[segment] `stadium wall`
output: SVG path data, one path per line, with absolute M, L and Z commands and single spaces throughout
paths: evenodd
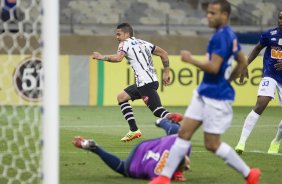
M 60 35 L 60 53 L 63 55 L 89 55 L 94 51 L 98 51 L 104 54 L 111 54 L 117 52 L 118 43 L 116 40 L 113 30 L 113 36 L 98 36 L 64 35 Z M 208 42 L 209 38 L 208 36 L 171 36 L 149 35 L 138 35 L 137 33 L 136 37 L 142 39 L 149 41 L 154 44 L 159 46 L 166 50 L 169 54 L 174 55 L 178 55 L 180 50 L 188 49 L 194 54 L 200 55 L 205 53 L 205 49 Z
M 60 55 L 60 105 L 76 105 L 111 106 L 117 104 L 116 95 L 127 86 L 134 83 L 134 77 L 130 67 L 126 61 L 116 64 L 100 61 L 95 61 L 88 55 Z M 185 106 L 190 103 L 193 91 L 202 80 L 203 72 L 192 66 L 181 62 L 179 56 L 175 55 L 170 55 L 171 73 L 171 86 L 164 86 L 161 80 L 158 91 L 162 100 L 163 105 L 168 106 Z M 36 77 L 36 71 L 27 75 L 22 75 L 16 74 L 17 68 L 27 59 L 15 55 L 7 59 L 6 55 L 0 55 L 1 61 L 10 62 L 1 66 L 9 66 L 7 69 L 0 68 L 0 73 L 10 73 L 11 78 L 7 78 L 1 79 L 0 88 L 0 102 L 4 105 L 27 105 L 28 99 L 23 97 L 23 94 L 29 94 L 33 95 L 34 90 L 21 92 L 16 88 L 24 84 L 31 87 L 31 79 L 37 80 L 35 88 L 37 89 L 43 81 L 38 77 Z M 236 91 L 236 99 L 234 103 L 235 106 L 253 106 L 256 101 L 256 96 L 258 87 L 262 74 L 262 57 L 258 57 L 250 67 L 249 70 L 250 78 L 242 85 L 237 82 L 232 83 Z M 162 63 L 159 57 L 154 57 L 154 63 L 158 77 L 161 79 L 162 73 Z M 22 83 L 18 84 L 14 82 L 15 75 L 22 77 Z M 144 105 L 142 100 L 133 101 L 133 105 Z M 278 100 L 277 98 L 270 103 L 271 106 L 278 106 Z M 204 59 L 205 56 L 197 56 L 197 59 Z M 7 95 L 9 95 L 9 100 L 5 100 Z M 25 67 L 32 67 L 28 65 Z M 38 100 L 33 103 L 37 103 Z

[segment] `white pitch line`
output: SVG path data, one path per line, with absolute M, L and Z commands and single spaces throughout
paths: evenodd
M 282 156 L 282 153 L 274 154 L 268 154 L 267 152 L 258 150 L 254 150 L 250 151 L 246 151 L 243 153 L 256 153 L 265 155 L 276 156 Z M 210 151 L 203 151 L 205 150 L 199 151 L 201 150 L 195 151 L 192 150 L 191 154 L 198 153 L 207 153 Z M 66 154 L 81 154 L 81 152 L 77 152 L 79 151 L 75 152 L 61 152 L 59 153 Z M 129 152 L 112 152 L 110 153 L 117 154 L 129 154 Z M 91 153 L 89 152 L 84 152 L 87 153 Z
M 128 125 L 118 125 L 116 124 L 110 125 L 106 124 L 108 125 L 61 125 L 60 128 L 107 128 L 122 127 L 122 128 L 124 127 L 128 127 Z M 265 124 L 267 125 L 256 125 L 256 127 L 265 128 L 274 128 L 278 126 L 276 125 L 269 125 Z M 141 125 L 141 127 L 149 128 L 153 127 L 157 127 L 154 125 Z M 233 128 L 242 128 L 243 125 L 232 125 L 234 126 L 230 126 Z

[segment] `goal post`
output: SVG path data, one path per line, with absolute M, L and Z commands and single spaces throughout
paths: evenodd
M 59 87 L 58 81 L 59 52 L 59 7 L 59 0 L 43 0 L 43 22 L 42 26 L 43 40 L 43 57 L 44 79 L 43 106 L 43 161 L 42 165 L 43 171 L 43 184 L 58 184 L 59 180 L 59 121 L 58 114 L 59 110 L 58 105 L 58 93 Z
M 58 69 L 59 63 L 59 0 L 2 0 L 0 3 L 0 184 L 59 184 L 59 101 L 58 97 L 59 91 Z

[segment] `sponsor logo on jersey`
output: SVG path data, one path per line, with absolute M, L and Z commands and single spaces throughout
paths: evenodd
M 273 30 L 275 31 L 271 31 L 270 34 L 273 35 L 277 34 L 277 30 Z
M 131 45 L 137 45 L 139 43 L 137 41 L 133 41 L 132 40 Z
M 279 39 L 278 44 L 278 45 L 282 45 L 282 39 Z
M 276 41 L 276 38 L 271 38 L 271 41 Z
M 271 58 L 276 59 L 282 59 L 282 51 L 281 50 L 277 50 L 272 48 L 271 51 Z
M 31 101 L 37 101 L 41 100 L 42 96 L 43 86 L 43 72 L 42 63 L 41 59 L 35 58 L 28 58 L 21 62 L 16 68 L 13 74 L 13 83 L 15 88 L 19 95 L 26 100 Z
M 162 155 L 159 161 L 154 170 L 154 172 L 156 175 L 160 175 L 162 171 L 166 164 L 167 159 L 169 154 L 169 151 L 167 150 L 165 150 Z

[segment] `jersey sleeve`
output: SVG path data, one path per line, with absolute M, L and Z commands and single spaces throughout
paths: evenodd
M 261 34 L 259 42 L 261 46 L 262 45 L 264 47 L 268 45 L 268 32 L 265 32 Z
M 227 57 L 226 56 L 226 53 L 230 53 L 230 47 L 228 46 L 230 43 L 231 40 L 232 44 L 232 55 L 234 56 L 238 55 L 237 54 L 241 49 L 241 47 L 236 37 L 231 38 L 227 39 L 226 36 L 222 36 L 218 35 L 215 37 L 214 44 L 214 45 L 212 53 L 221 56 L 223 58 Z
M 232 53 L 235 58 L 240 50 L 241 52 L 241 46 L 237 39 L 238 38 L 234 38 L 232 42 Z
M 117 52 L 125 52 L 123 53 L 127 54 L 129 47 L 128 42 L 124 41 L 119 44 Z
M 150 51 L 152 53 L 153 53 L 156 47 L 155 45 L 149 42 L 145 41 L 144 42 L 146 46 Z
M 212 54 L 216 54 L 222 57 L 223 58 L 225 58 L 224 55 L 225 57 L 225 53 L 227 53 L 227 49 L 229 49 L 225 46 L 227 46 L 227 42 L 225 38 L 224 40 L 224 36 L 216 35 L 218 36 L 214 37 L 214 41 L 213 39 L 214 43 L 213 49 L 211 53 Z

